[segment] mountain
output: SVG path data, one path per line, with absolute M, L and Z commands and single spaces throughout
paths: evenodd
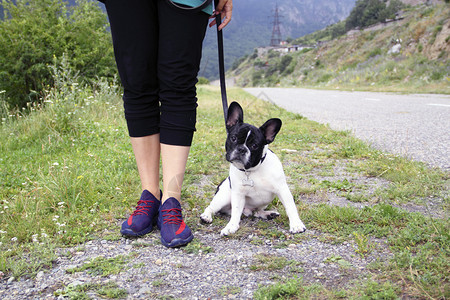
M 354 6 L 356 0 L 284 0 L 280 1 L 272 0 L 234 0 L 233 5 L 233 14 L 232 21 L 224 30 L 224 41 L 225 63 L 226 69 L 230 68 L 235 60 L 253 52 L 256 47 L 270 45 L 272 35 L 275 7 L 278 6 L 280 25 L 281 38 L 298 37 L 316 31 L 346 18 Z M 211 79 L 218 78 L 217 45 L 215 28 L 209 28 L 204 43 L 204 51 L 199 75 Z
M 424 93 L 425 92 L 450 94 L 449 78 L 450 38 L 450 5 L 441 1 L 431 1 L 413 6 L 407 6 L 397 13 L 396 18 L 364 28 L 345 32 L 336 37 L 334 33 L 345 27 L 345 21 L 331 25 L 324 29 L 294 40 L 292 45 L 276 48 L 261 47 L 251 55 L 244 58 L 228 72 L 227 77 L 234 78 L 238 86 L 294 86 L 348 89 L 381 90 Z

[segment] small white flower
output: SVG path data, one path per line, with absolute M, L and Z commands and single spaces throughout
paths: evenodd
M 49 236 L 45 233 L 43 231 L 41 234 L 41 237 L 46 238 Z
M 62 201 L 57 204 L 60 206 L 61 206 L 65 204 L 66 203 Z
M 12 243 L 13 242 L 15 242 L 19 239 L 16 237 L 15 237 L 11 238 Z
M 32 234 L 32 241 L 35 243 L 39 242 L 38 238 L 38 234 L 34 234 L 33 236 Z
M 59 164 L 60 163 L 57 162 L 53 163 L 53 166 L 58 166 Z
M 0 229 L 0 234 L 6 234 L 8 232 L 1 230 Z

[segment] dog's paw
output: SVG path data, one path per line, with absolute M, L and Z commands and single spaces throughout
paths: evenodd
M 202 222 L 207 223 L 212 223 L 212 214 L 209 212 L 208 207 L 203 214 L 201 214 L 200 218 Z
M 233 234 L 238 230 L 239 226 L 238 224 L 231 224 L 229 223 L 226 227 L 221 230 L 221 236 L 229 236 L 227 235 Z
M 261 210 L 256 212 L 255 212 L 254 216 L 260 218 L 264 219 L 265 220 L 270 220 L 274 219 L 280 215 L 277 211 L 271 210 L 273 211 L 267 211 Z
M 290 225 L 290 232 L 293 233 L 301 233 L 306 231 L 306 227 L 301 221 Z

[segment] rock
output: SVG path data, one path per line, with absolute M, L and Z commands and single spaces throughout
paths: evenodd
M 391 48 L 388 52 L 388 54 L 395 54 L 400 53 L 401 48 L 401 44 L 395 44 L 395 45 L 391 47 Z
M 43 271 L 39 271 L 36 276 L 36 280 L 42 280 L 42 279 L 44 276 L 44 272 Z

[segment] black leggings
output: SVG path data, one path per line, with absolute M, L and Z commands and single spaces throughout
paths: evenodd
M 209 16 L 204 12 L 188 13 L 170 6 L 166 0 L 106 0 L 105 3 L 110 23 L 116 61 L 119 73 L 124 89 L 123 97 L 125 114 L 130 137 L 140 137 L 160 133 L 160 142 L 166 144 L 190 147 L 195 129 L 197 104 L 196 91 L 197 75 L 199 70 L 202 48 L 202 44 L 207 26 Z

